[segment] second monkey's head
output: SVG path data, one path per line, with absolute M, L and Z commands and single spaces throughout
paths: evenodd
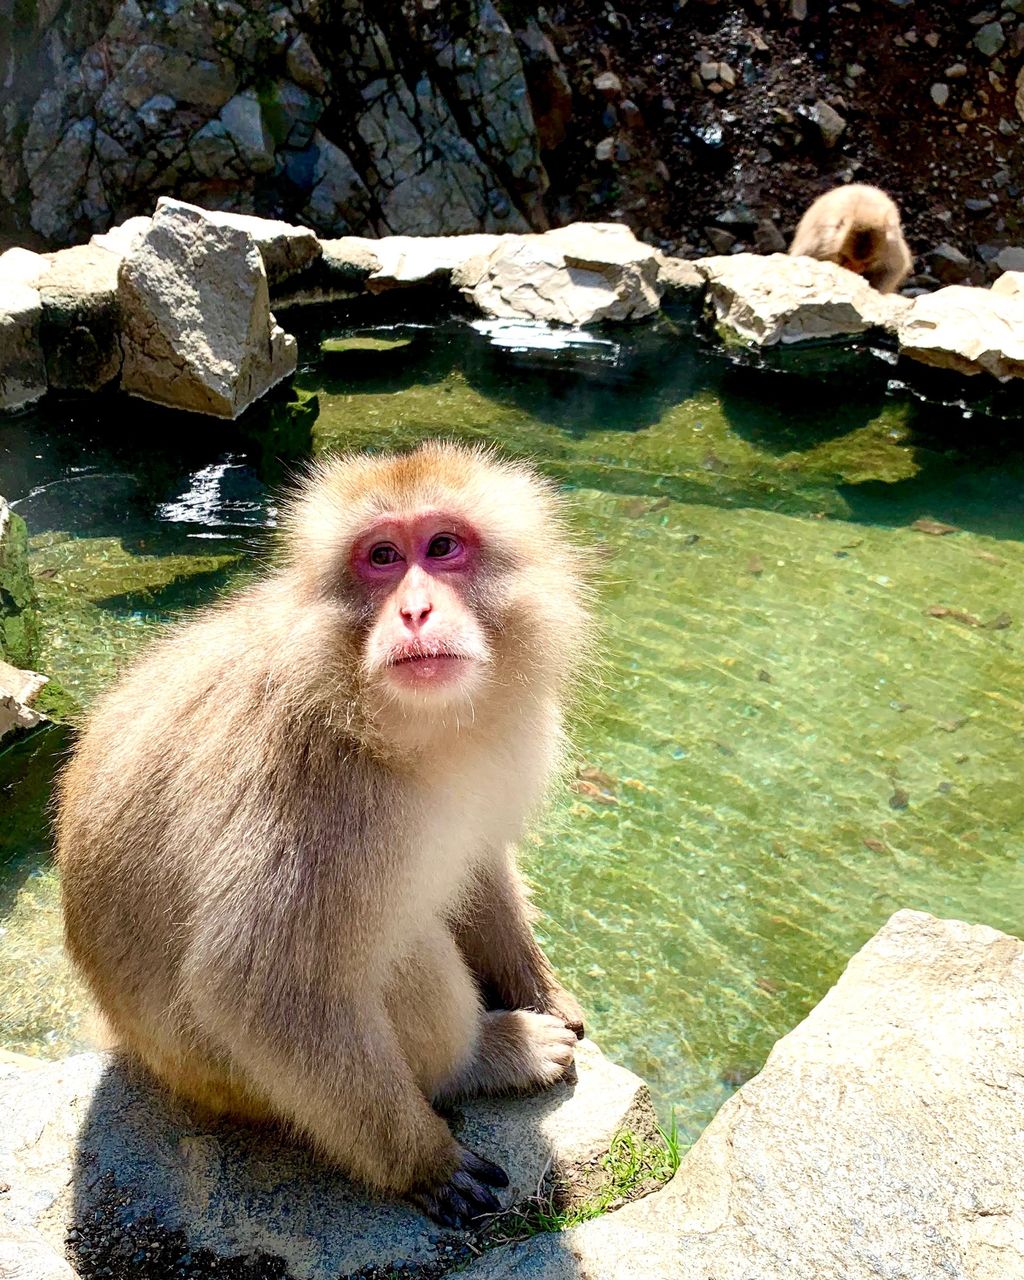
M 499 460 L 486 451 L 433 441 L 405 454 L 347 456 L 318 464 L 283 519 L 291 568 L 301 597 L 323 613 L 322 624 L 334 637 L 318 636 L 318 649 L 328 643 L 343 667 L 350 693 L 376 721 L 415 714 L 419 720 L 471 708 L 474 715 L 489 699 L 530 699 L 530 694 L 557 695 L 586 650 L 588 620 L 584 603 L 586 555 L 567 532 L 557 491 L 525 466 Z

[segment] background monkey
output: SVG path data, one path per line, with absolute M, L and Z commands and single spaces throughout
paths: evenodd
M 58 841 L 68 946 L 120 1041 L 176 1092 L 218 1113 L 286 1123 L 332 1161 L 375 1188 L 408 1195 L 440 1221 L 454 1226 L 499 1206 L 491 1188 L 508 1185 L 503 1170 L 461 1147 L 430 1103 L 461 1095 L 549 1086 L 569 1069 L 583 1018 L 532 937 L 528 905 L 510 846 L 556 769 L 561 749 L 561 703 L 588 636 L 580 552 L 567 534 L 556 493 L 527 469 L 450 445 L 428 444 L 405 456 L 354 457 L 320 466 L 283 517 L 287 559 L 269 578 L 187 623 L 157 646 L 99 701 L 60 786 Z M 485 1012 L 483 990 L 501 1007 Z
M 789 253 L 834 262 L 866 278 L 871 285 L 882 293 L 890 293 L 898 289 L 912 269 L 912 258 L 902 233 L 898 208 L 891 198 L 878 188 L 861 183 L 834 188 L 820 197 L 808 208 L 797 227 Z

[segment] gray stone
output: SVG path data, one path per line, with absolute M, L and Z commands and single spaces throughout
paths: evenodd
M 122 386 L 131 394 L 178 408 L 233 418 L 277 382 L 294 372 L 297 356 L 295 340 L 277 326 L 270 311 L 266 271 L 252 235 L 239 228 L 213 222 L 204 210 L 162 197 L 147 235 L 121 263 L 119 283 L 124 359 Z
M 704 234 L 714 254 L 719 255 L 728 254 L 737 241 L 737 236 L 723 228 L 709 226 L 704 228 Z
M 269 283 L 272 289 L 299 272 L 308 268 L 321 256 L 320 241 L 311 229 L 279 221 L 241 214 L 217 211 L 206 211 L 207 218 L 213 225 L 234 227 L 250 234 L 261 254 Z
M 317 122 L 323 113 L 324 104 L 310 93 L 290 81 L 278 80 L 266 91 L 262 98 L 263 118 L 276 146 L 302 149 L 312 141 Z
M 972 265 L 970 259 L 954 246 L 946 242 L 942 242 L 926 256 L 929 272 L 943 284 L 960 283 L 969 279 Z
M 20 409 L 41 398 L 47 390 L 46 370 L 40 338 L 42 304 L 39 292 L 23 283 L 8 282 L 0 278 L 0 411 Z
M 665 303 L 695 301 L 702 295 L 705 287 L 705 277 L 690 260 L 662 255 L 659 260 L 658 287 Z
M 327 88 L 326 76 L 322 66 L 305 35 L 300 32 L 293 40 L 286 53 L 286 70 L 294 83 L 315 95 L 322 96 Z
M 42 303 L 40 338 L 45 355 L 48 383 L 53 389 L 95 391 L 115 381 L 120 371 L 121 363 L 117 298 L 120 255 L 89 243 L 63 250 L 52 255 L 50 269 L 37 283 Z
M 898 319 L 897 332 L 901 355 L 937 367 L 951 369 L 970 375 L 986 372 L 1001 380 L 1024 377 L 1024 298 L 1002 289 L 983 289 L 953 285 L 914 299 L 909 309 Z
M 945 106 L 948 102 L 950 94 L 949 86 L 941 82 L 937 82 L 931 85 L 930 94 L 931 98 L 934 104 L 940 108 Z
M 973 39 L 974 46 L 985 56 L 991 58 L 1000 51 L 1005 43 L 1005 32 L 1000 22 L 989 22 L 979 28 Z
M 784 253 L 787 247 L 785 238 L 775 223 L 770 219 L 763 219 L 758 224 L 755 230 L 754 237 L 758 252 L 763 254 Z
M 221 109 L 220 122 L 234 146 L 244 168 L 253 173 L 270 173 L 274 167 L 274 142 L 265 120 L 259 97 L 254 90 L 246 90 L 230 99 Z
M 37 1230 L 57 1249 L 69 1229 L 98 1217 L 106 1232 L 145 1247 L 153 1229 L 181 1233 L 189 1249 L 210 1249 L 218 1260 L 264 1253 L 282 1261 L 291 1280 L 332 1280 L 371 1268 L 425 1267 L 456 1259 L 448 1252 L 467 1238 L 437 1226 L 406 1204 L 369 1197 L 302 1148 L 278 1136 L 202 1122 L 126 1063 L 108 1055 L 86 1054 L 42 1066 L 0 1059 L 0 1180 L 10 1184 L 6 1212 L 13 1226 Z M 650 1137 L 654 1118 L 645 1087 L 638 1078 L 608 1062 L 591 1043 L 578 1046 L 578 1083 L 522 1099 L 480 1100 L 464 1105 L 452 1124 L 464 1144 L 502 1163 L 513 1185 L 506 1198 L 533 1195 L 551 1173 L 570 1183 L 583 1182 L 617 1133 L 625 1129 Z
M 724 1280 L 1005 1280 L 1024 1276 L 1024 1149 L 1024 943 L 994 930 L 902 910 L 855 956 L 836 986 L 799 1026 L 775 1045 L 762 1072 L 725 1103 L 663 1191 L 561 1235 L 543 1236 L 496 1251 L 463 1271 L 466 1280 Z
M 861 334 L 878 327 L 890 328 L 909 302 L 898 295 L 881 295 L 862 278 L 830 262 L 779 254 L 764 256 L 743 253 L 699 260 L 696 265 L 708 281 L 708 297 L 718 323 L 733 337 L 756 347 Z
M 846 129 L 847 123 L 843 117 L 825 101 L 819 99 L 814 105 L 810 113 L 811 118 L 817 126 L 823 142 L 827 148 L 833 148 Z
M 541 234 L 504 238 L 491 253 L 474 259 L 455 272 L 453 278 L 467 300 L 484 315 L 491 318 L 528 318 L 577 327 L 603 322 L 640 319 L 658 310 L 660 299 L 658 284 L 660 254 L 652 248 L 636 240 L 631 230 L 623 225 L 578 223 Z
M 1024 247 L 1016 246 L 1010 246 L 1001 249 L 994 259 L 995 265 L 1003 272 L 1024 272 Z M 0 258 L 0 264 L 2 264 L 2 258 Z

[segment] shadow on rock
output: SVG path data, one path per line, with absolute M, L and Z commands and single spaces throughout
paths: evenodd
M 214 1275 L 242 1280 L 332 1280 L 357 1275 L 443 1275 L 486 1248 L 486 1233 L 455 1232 L 438 1226 L 404 1203 L 370 1196 L 285 1135 L 206 1120 L 167 1094 L 138 1067 L 120 1056 L 87 1054 L 31 1070 L 21 1088 L 35 1098 L 36 1124 L 44 1097 L 53 1110 L 33 1151 L 31 1174 L 18 1182 L 27 1226 L 33 1226 L 32 1213 L 70 1180 L 72 1191 L 66 1222 L 69 1256 L 84 1280 L 97 1276 L 142 1280 Z M 634 1075 L 608 1062 L 592 1044 L 584 1041 L 579 1050 L 579 1082 L 521 1099 L 475 1100 L 449 1116 L 461 1143 L 498 1162 L 509 1172 L 514 1202 L 534 1196 L 553 1171 L 566 1181 L 586 1180 L 587 1169 L 597 1166 L 615 1134 L 625 1129 L 649 1132 L 653 1117 L 645 1087 Z M 17 1084 L 7 1092 L 14 1115 L 23 1112 Z

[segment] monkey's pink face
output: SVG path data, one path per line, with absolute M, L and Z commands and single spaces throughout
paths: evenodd
M 481 543 L 475 529 L 463 519 L 442 511 L 426 511 L 407 516 L 384 516 L 364 530 L 352 547 L 351 568 L 367 599 L 373 620 L 366 640 L 364 662 L 369 675 L 383 679 L 389 689 L 398 694 L 470 695 L 490 657 L 489 646 L 469 600 L 481 574 Z

